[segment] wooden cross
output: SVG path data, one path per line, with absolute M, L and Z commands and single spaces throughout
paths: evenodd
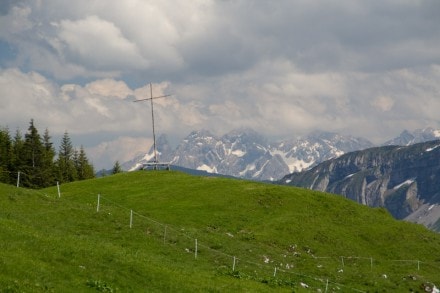
M 152 85 L 150 82 L 150 97 L 148 98 L 137 100 L 133 102 L 137 102 L 150 100 L 151 104 L 151 111 L 152 123 L 153 137 L 153 141 L 154 159 L 154 163 L 157 164 L 158 162 L 156 146 L 155 130 L 154 115 L 154 111 L 153 100 L 156 99 L 163 98 L 171 96 L 172 95 L 166 95 L 158 96 L 154 97 L 152 91 Z

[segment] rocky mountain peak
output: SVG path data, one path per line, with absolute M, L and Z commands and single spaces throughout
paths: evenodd
M 375 207 L 384 207 L 397 219 L 410 218 L 416 222 L 424 217 L 419 212 L 417 218 L 411 215 L 423 207 L 440 204 L 440 141 L 436 140 L 405 146 L 390 146 L 376 147 L 345 154 L 339 157 L 321 163 L 309 170 L 298 173 L 292 173 L 283 178 L 280 183 L 308 188 L 342 195 L 359 203 Z M 429 216 L 437 221 L 430 221 L 430 225 L 440 225 L 440 213 L 436 218 L 431 215 Z M 428 215 L 429 210 L 423 215 Z
M 157 148 L 159 155 L 159 161 L 166 161 L 178 166 L 249 179 L 260 180 L 278 180 L 288 173 L 294 171 L 299 171 L 312 166 L 322 161 L 350 151 L 362 149 L 372 144 L 363 140 L 341 135 L 335 133 L 317 132 L 304 139 L 293 139 L 280 142 L 270 142 L 263 136 L 251 128 L 240 128 L 232 131 L 220 137 L 215 136 L 208 130 L 193 131 L 179 143 L 175 149 L 171 148 L 166 137 L 161 135 L 157 141 Z M 149 153 L 136 159 L 141 161 L 151 158 L 154 150 L 150 149 Z M 124 164 L 125 168 L 129 170 L 134 169 Z M 136 162 L 136 167 L 141 163 Z
M 263 145 L 267 145 L 267 140 L 261 135 L 254 130 L 250 128 L 241 128 L 232 131 L 222 137 L 225 139 L 233 143 L 251 144 L 255 144 L 255 143 Z
M 407 146 L 413 144 L 424 142 L 432 140 L 440 139 L 440 130 L 429 127 L 422 129 L 417 129 L 412 132 L 405 130 L 397 137 L 384 143 L 383 145 L 400 145 Z

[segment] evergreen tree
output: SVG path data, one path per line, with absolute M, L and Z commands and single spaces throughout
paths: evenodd
M 35 128 L 33 119 L 31 119 L 30 124 L 28 131 L 25 135 L 24 143 L 23 148 L 23 160 L 25 164 L 24 169 L 25 176 L 23 178 L 23 186 L 30 187 L 38 187 L 42 186 L 42 176 L 41 176 L 43 169 L 42 167 L 43 163 L 43 146 L 42 141 L 37 129 Z
M 119 163 L 119 161 L 116 161 L 114 165 L 112 170 L 112 174 L 115 174 L 123 172 L 121 167 Z
M 55 184 L 55 162 L 54 164 L 55 153 L 56 153 L 51 140 L 48 129 L 46 129 L 43 138 L 43 147 L 42 170 L 42 186 L 40 187 L 45 187 L 50 186 Z
M 21 133 L 19 129 L 17 129 L 13 140 L 13 144 L 11 156 L 11 166 L 9 171 L 11 172 L 10 174 L 10 178 L 11 182 L 14 182 L 17 178 L 17 174 L 18 172 L 22 172 L 25 166 L 24 157 L 24 142 Z
M 75 166 L 77 171 L 78 179 L 79 180 L 90 179 L 95 177 L 94 174 L 94 169 L 92 165 L 90 164 L 88 160 L 85 152 L 83 146 L 82 147 L 81 145 L 79 153 L 78 151 L 74 152 L 76 153 L 75 158 Z
M 25 135 L 24 147 L 25 149 L 24 153 L 26 157 L 24 158 L 28 161 L 28 165 L 34 168 L 41 164 L 42 152 L 42 144 L 41 137 L 38 133 L 38 130 L 35 128 L 33 119 L 31 119 L 30 124 L 28 131 Z
M 82 145 L 79 151 L 74 149 L 67 131 L 64 133 L 59 150 L 58 156 L 55 161 L 56 152 L 51 141 L 48 128 L 45 131 L 43 137 L 40 136 L 36 127 L 33 119 L 31 119 L 28 130 L 23 137 L 19 129 L 17 130 L 13 139 L 12 139 L 8 129 L 0 127 L 0 182 L 15 184 L 17 181 L 18 173 L 20 173 L 20 186 L 35 188 L 39 188 L 54 185 L 57 180 L 61 183 L 92 178 L 95 177 L 93 165 L 90 163 Z
M 74 148 L 73 151 L 72 160 L 73 166 L 74 166 L 77 177 L 76 179 L 80 178 L 79 177 L 78 170 L 80 169 L 79 162 L 79 154 L 78 150 Z
M 5 129 L 0 129 L 0 182 L 9 183 L 10 183 L 10 175 L 11 159 L 12 145 L 12 141 L 11 137 L 7 128 L 3 128 Z
M 59 149 L 57 164 L 59 181 L 62 182 L 71 182 L 77 180 L 77 174 L 73 158 L 74 160 L 75 151 L 72 145 L 69 135 L 66 130 L 63 137 Z

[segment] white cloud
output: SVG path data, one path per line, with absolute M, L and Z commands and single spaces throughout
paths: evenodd
M 109 78 L 101 80 L 96 80 L 90 83 L 85 86 L 86 88 L 91 94 L 105 97 L 108 96 L 117 97 L 123 99 L 131 95 L 133 95 L 133 91 L 128 87 L 126 83 L 121 80 L 117 81 L 113 79 L 107 79 Z
M 145 153 L 151 147 L 153 143 L 152 139 L 139 137 L 129 137 L 123 136 L 111 141 L 105 141 L 95 146 L 84 149 L 91 160 L 97 170 L 104 169 L 108 169 L 112 167 L 117 160 L 121 164 L 132 159 L 137 155 L 141 153 Z
M 388 96 L 378 96 L 372 100 L 371 105 L 378 109 L 379 110 L 386 112 L 391 110 L 395 102 L 394 103 L 394 99 Z
M 131 104 L 115 96 L 105 97 L 98 95 L 79 85 L 69 84 L 60 87 L 50 81 L 40 74 L 34 72 L 24 73 L 17 69 L 0 70 L 0 92 L 2 106 L 0 110 L 0 116 L 12 127 L 21 126 L 33 117 L 38 124 L 48 127 L 55 133 L 63 133 L 66 129 L 73 133 L 91 133 L 101 131 L 120 131 L 125 128 L 120 122 L 126 120 L 128 125 L 134 125 L 138 115 L 135 108 Z
M 325 3 L 321 1 L 283 0 L 273 2 L 196 0 L 159 1 L 141 0 L 119 1 L 115 0 L 77 1 L 55 0 L 39 1 L 23 0 L 9 3 L 0 12 L 0 118 L 13 129 L 19 125 L 24 131 L 30 118 L 34 118 L 37 124 L 55 133 L 62 133 L 66 130 L 75 135 L 102 137 L 100 141 L 121 141 L 119 137 L 142 137 L 151 133 L 150 103 L 133 103 L 133 99 L 141 99 L 150 97 L 149 81 L 153 82 L 153 96 L 172 94 L 169 98 L 154 100 L 154 106 L 157 132 L 180 138 L 194 129 L 207 128 L 219 134 L 244 125 L 269 135 L 283 137 L 306 133 L 315 129 L 337 131 L 363 136 L 378 142 L 385 140 L 407 128 L 412 129 L 425 126 L 440 127 L 437 110 L 440 106 L 439 34 L 440 6 L 438 1 L 373 1 L 355 2 L 348 0 Z M 121 148 L 123 143 L 113 142 L 112 148 Z M 87 148 L 100 144 L 95 140 Z
M 10 38 L 14 38 L 15 34 L 19 34 L 28 31 L 32 29 L 34 25 L 28 18 L 32 11 L 30 7 L 26 6 L 14 6 L 8 14 L 0 17 L 0 37 L 9 39 Z
M 77 62 L 81 64 L 87 64 L 100 70 L 105 69 L 114 69 L 122 66 L 130 68 L 144 68 L 148 67 L 148 62 L 141 56 L 139 48 L 135 44 L 124 37 L 120 29 L 113 23 L 102 19 L 94 15 L 86 18 L 74 21 L 68 20 L 61 21 L 59 25 L 59 37 L 66 45 L 66 51 L 73 55 L 73 59 L 78 59 Z

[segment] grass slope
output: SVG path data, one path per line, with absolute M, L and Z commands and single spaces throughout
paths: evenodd
M 59 198 L 56 187 L 35 191 L 0 184 L 0 292 L 232 292 L 310 291 L 345 292 L 389 292 L 416 291 L 430 284 L 440 284 L 440 235 L 430 231 L 422 226 L 394 220 L 384 209 L 372 209 L 337 196 L 301 189 L 233 179 L 192 176 L 173 171 L 139 171 L 62 185 Z M 100 197 L 99 213 L 97 209 L 98 193 Z

